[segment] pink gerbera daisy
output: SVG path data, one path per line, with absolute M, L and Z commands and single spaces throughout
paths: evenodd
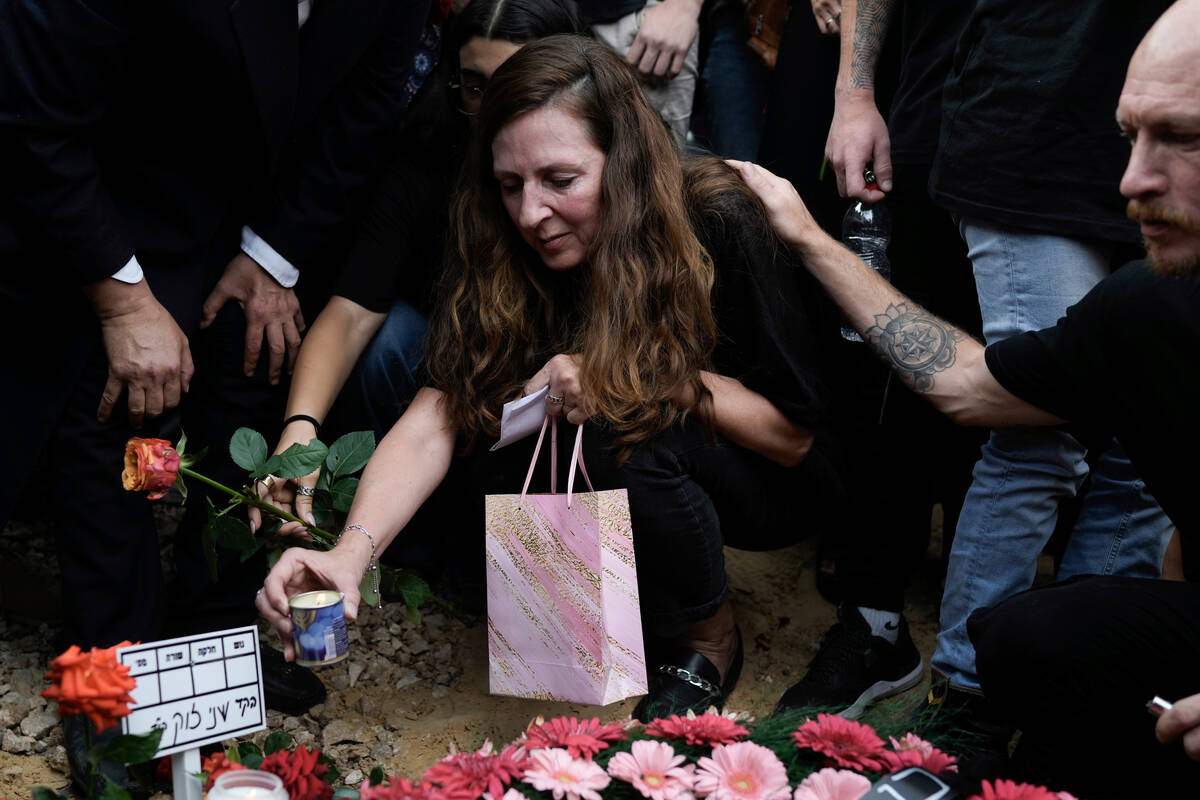
M 956 758 L 938 749 L 931 744 L 912 733 L 907 733 L 898 740 L 894 737 L 889 737 L 894 752 L 884 752 L 881 757 L 884 763 L 885 771 L 891 773 L 907 767 L 917 766 L 939 775 L 945 772 L 957 772 Z
M 687 745 L 708 745 L 729 744 L 749 735 L 749 731 L 731 719 L 718 713 L 710 712 L 698 715 L 690 711 L 686 716 L 672 715 L 666 718 L 655 719 L 646 725 L 646 735 L 670 739 L 683 739 Z
M 455 794 L 461 793 L 475 799 L 485 792 L 495 797 L 501 797 L 508 785 L 521 776 L 529 762 L 523 747 L 511 745 L 496 753 L 490 741 L 486 741 L 478 751 L 470 753 L 453 752 L 427 770 L 421 780 L 441 787 L 446 793 Z
M 713 749 L 712 756 L 699 759 L 694 784 L 696 792 L 713 800 L 789 800 L 791 795 L 785 767 L 770 749 L 751 742 L 739 742 L 733 744 L 719 745 Z
M 589 760 L 571 757 L 564 748 L 532 750 L 530 754 L 531 764 L 525 772 L 524 781 L 540 791 L 550 791 L 556 800 L 602 800 L 599 791 L 607 787 L 611 780 L 603 768 Z
M 884 771 L 884 744 L 870 726 L 838 716 L 823 713 L 818 715 L 816 721 L 808 720 L 803 723 L 791 735 L 798 748 L 814 750 L 827 756 L 831 765 L 876 771 Z
M 1059 800 L 1059 796 L 1044 787 L 1015 782 L 1010 780 L 998 779 L 994 783 L 984 780 L 981 786 L 981 794 L 972 796 L 969 800 Z
M 693 775 L 681 765 L 686 760 L 685 756 L 675 754 L 674 750 L 668 743 L 645 740 L 632 742 L 631 752 L 622 752 L 614 755 L 608 764 L 608 772 L 611 776 L 630 783 L 645 797 L 655 800 L 672 800 L 684 794 L 689 794 L 692 787 Z
M 852 771 L 825 768 L 811 774 L 803 780 L 795 790 L 793 800 L 859 800 L 871 789 L 871 782 L 865 777 Z
M 525 746 L 530 749 L 563 747 L 574 758 L 593 758 L 599 751 L 608 747 L 610 743 L 620 741 L 626 738 L 625 730 L 620 724 L 601 724 L 598 718 L 586 720 L 564 717 L 560 717 L 543 722 L 540 718 L 531 723 L 525 734 L 526 739 Z

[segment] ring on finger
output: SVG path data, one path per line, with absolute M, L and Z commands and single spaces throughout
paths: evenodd
M 547 393 L 547 401 L 551 404 L 557 404 L 562 405 L 565 401 L 565 396 L 558 396 Z
M 315 496 L 315 488 L 303 485 L 299 485 L 296 489 L 296 493 L 302 496 L 311 497 Z
M 266 491 L 271 491 L 275 484 L 275 479 L 273 475 L 269 475 L 258 481 Z
M 834 23 L 834 21 L 833 17 L 827 17 L 825 21 L 827 26 L 831 27 Z

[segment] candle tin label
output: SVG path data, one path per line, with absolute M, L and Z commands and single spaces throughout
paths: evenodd
M 343 607 L 343 594 L 335 591 L 322 590 L 303 593 L 292 597 L 289 602 L 297 664 L 304 666 L 322 666 L 336 663 L 346 658 L 348 651 L 348 637 Z

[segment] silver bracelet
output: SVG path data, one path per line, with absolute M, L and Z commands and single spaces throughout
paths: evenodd
M 340 543 L 342 537 L 347 531 L 355 530 L 366 536 L 371 546 L 371 558 L 367 569 L 371 574 L 373 591 L 375 592 L 377 603 L 376 608 L 382 608 L 382 600 L 380 592 L 380 582 L 376 547 L 374 538 L 366 528 L 360 525 L 354 524 L 345 526 L 339 535 L 335 545 Z

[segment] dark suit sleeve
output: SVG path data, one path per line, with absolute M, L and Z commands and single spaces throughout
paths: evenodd
M 108 277 L 123 267 L 134 253 L 134 245 L 102 180 L 87 133 L 105 114 L 104 98 L 120 71 L 122 50 L 129 40 L 126 4 L 120 0 L 6 0 L 0 4 L 0 172 L 4 195 L 25 248 L 37 259 L 40 268 L 52 270 L 81 285 Z
M 401 0 L 386 3 L 388 10 L 377 35 L 352 70 L 332 91 L 308 126 L 293 161 L 279 183 L 272 206 L 250 222 L 252 229 L 299 270 L 328 269 L 339 260 L 332 248 L 342 234 L 351 215 L 352 192 L 366 183 L 393 145 L 406 104 L 404 88 L 413 71 L 414 55 L 428 16 L 429 0 Z M 321 24 L 316 9 L 309 25 Z

